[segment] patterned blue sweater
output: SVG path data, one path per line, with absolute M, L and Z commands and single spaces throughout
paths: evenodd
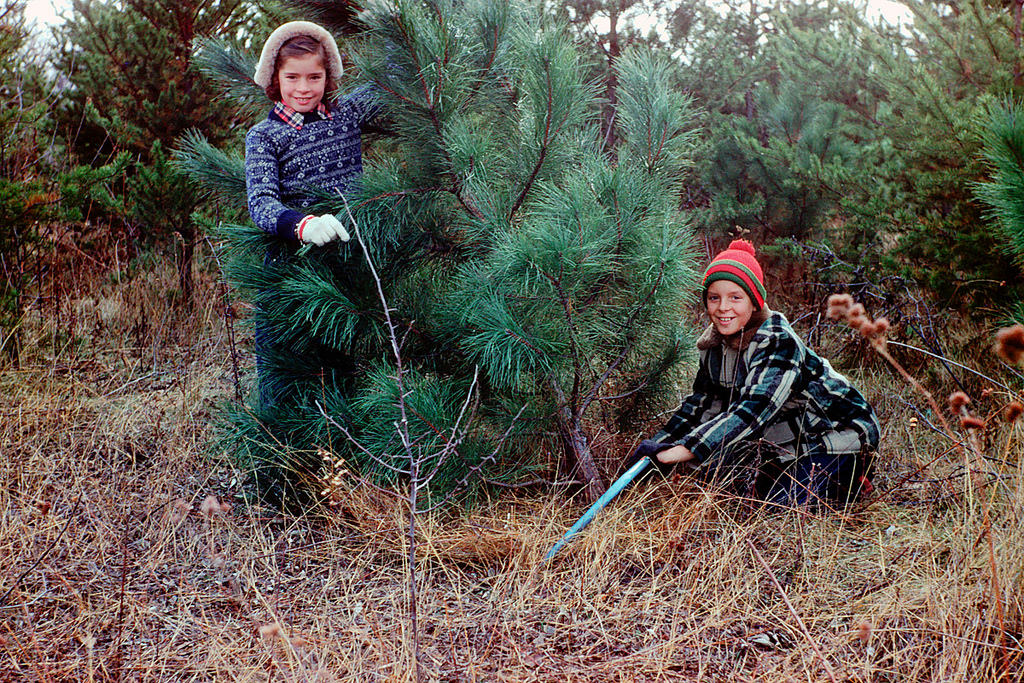
M 344 191 L 362 173 L 361 154 L 361 127 L 368 123 L 381 110 L 369 87 L 353 91 L 340 99 L 328 113 L 315 111 L 307 114 L 297 114 L 280 105 L 271 110 L 266 119 L 251 128 L 246 137 L 245 167 L 249 211 L 254 223 L 264 230 L 290 240 L 295 240 L 295 228 L 306 213 L 305 209 L 316 201 L 316 188 L 329 192 Z
M 782 314 L 773 311 L 756 331 L 747 346 L 741 350 L 732 349 L 711 327 L 699 341 L 700 363 L 693 390 L 661 432 L 652 437 L 654 442 L 679 444 L 688 448 L 701 464 L 712 461 L 741 442 L 765 439 L 797 455 L 836 455 L 877 449 L 880 435 L 879 423 L 872 408 L 856 388 L 824 359 L 805 345 Z

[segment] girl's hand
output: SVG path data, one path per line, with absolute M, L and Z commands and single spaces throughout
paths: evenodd
M 690 450 L 683 446 L 678 445 L 661 452 L 654 457 L 659 461 L 666 464 L 673 464 L 692 460 L 696 457 Z
M 296 231 L 296 236 L 301 242 L 321 246 L 336 239 L 347 242 L 351 237 L 334 215 L 326 214 L 318 217 L 311 215 L 305 217 L 299 224 Z

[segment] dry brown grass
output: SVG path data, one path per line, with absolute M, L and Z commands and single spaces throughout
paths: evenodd
M 990 423 L 986 453 L 999 481 L 978 491 L 958 468 L 964 460 L 922 424 L 912 425 L 906 401 L 917 401 L 893 376 L 860 380 L 886 415 L 880 490 L 892 489 L 874 503 L 842 515 L 768 510 L 706 492 L 685 478 L 629 491 L 547 566 L 539 560 L 582 510 L 582 503 L 542 493 L 496 500 L 467 513 L 423 519 L 419 531 L 420 612 L 424 665 L 432 681 L 826 681 L 933 681 L 1024 679 L 1024 527 L 1021 523 L 1024 488 L 1021 428 Z M 76 318 L 30 323 L 36 350 L 20 369 L 0 373 L 0 598 L 0 681 L 161 680 L 407 681 L 413 678 L 405 593 L 405 511 L 392 501 L 355 486 L 338 508 L 293 517 L 239 504 L 239 474 L 203 452 L 213 404 L 233 394 L 231 365 L 215 282 L 201 278 L 198 314 L 184 317 L 165 304 L 171 269 L 143 281 L 94 285 L 61 308 Z M 983 513 L 989 503 L 996 568 L 1002 597 L 1003 633 L 999 631 Z M 227 514 L 203 515 L 199 505 L 210 494 L 236 504 Z M 752 544 L 774 571 L 777 587 L 753 555 Z M 828 664 L 822 663 L 797 620 L 803 624 Z M 55 328 L 71 332 L 56 344 Z

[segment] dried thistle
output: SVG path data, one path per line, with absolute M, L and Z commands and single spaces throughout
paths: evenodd
M 862 645 L 867 645 L 870 640 L 873 631 L 871 623 L 865 621 L 860 623 L 857 629 L 858 633 L 858 637 Z
M 853 303 L 852 297 L 848 294 L 834 294 L 829 297 L 827 301 L 828 308 L 827 313 L 827 317 L 833 320 L 838 320 L 845 317 Z
M 192 508 L 190 504 L 182 498 L 177 498 L 172 504 L 169 519 L 172 524 L 177 524 L 183 520 L 188 514 Z
M 259 626 L 259 633 L 262 638 L 266 639 L 270 639 L 282 636 L 282 630 L 280 626 L 277 622 L 273 622 Z
M 221 503 L 216 496 L 211 494 L 206 497 L 200 506 L 200 511 L 206 518 L 211 518 L 216 515 L 226 514 L 233 508 L 229 502 Z
M 867 314 L 866 310 L 862 304 L 856 303 L 849 308 L 846 314 L 846 320 L 851 327 L 858 328 L 866 321 L 870 320 Z
M 889 321 L 883 317 L 873 321 L 863 310 L 862 306 L 858 312 L 851 309 L 851 314 L 848 318 L 850 325 L 859 331 L 861 335 L 873 345 L 877 349 L 884 349 L 887 341 L 886 334 L 889 328 Z M 857 313 L 856 317 L 853 313 Z
M 1017 324 L 1010 327 L 1000 329 L 996 334 L 995 352 L 1004 360 L 1011 365 L 1017 365 L 1024 361 L 1024 325 Z
M 1009 423 L 1015 422 L 1024 412 L 1024 406 L 1018 401 L 1012 401 L 1005 409 L 1003 415 L 1004 419 Z
M 963 409 L 970 403 L 970 399 L 967 394 L 961 391 L 957 391 L 950 394 L 948 398 L 949 407 L 954 414 L 960 414 Z
M 985 425 L 985 422 L 979 418 L 969 415 L 962 415 L 960 422 L 961 428 L 969 430 L 976 429 L 983 429 Z
M 829 318 L 838 320 L 843 317 L 851 328 L 855 329 L 879 351 L 884 352 L 886 345 L 886 334 L 891 326 L 886 318 L 880 318 L 876 321 L 872 319 L 862 304 L 854 302 L 850 294 L 837 294 L 829 297 L 827 314 Z

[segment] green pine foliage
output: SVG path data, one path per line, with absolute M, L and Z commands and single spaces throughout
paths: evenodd
M 406 197 L 410 203 L 431 206 L 416 213 L 444 219 L 433 231 L 447 255 L 429 266 L 454 284 L 441 286 L 429 337 L 445 337 L 481 370 L 490 391 L 506 395 L 505 403 L 528 402 L 532 412 L 549 415 L 550 451 L 567 454 L 594 492 L 600 488 L 600 478 L 590 446 L 589 410 L 615 386 L 619 395 L 639 392 L 650 377 L 649 366 L 679 344 L 679 310 L 692 288 L 693 275 L 688 226 L 676 209 L 676 188 L 688 140 L 686 103 L 669 92 L 668 65 L 639 53 L 627 53 L 617 66 L 623 105 L 616 112 L 623 144 L 618 164 L 601 155 L 601 129 L 594 114 L 600 109 L 594 90 L 580 79 L 580 57 L 557 27 L 542 28 L 513 14 L 514 6 L 468 5 L 481 40 L 472 48 L 436 31 L 460 24 L 442 13 L 465 10 L 441 3 L 412 6 L 397 4 L 395 13 L 372 16 L 367 39 L 384 45 L 359 55 L 363 72 L 379 84 L 396 129 L 405 168 L 416 168 L 388 193 L 407 192 L 410 186 L 442 189 Z M 445 22 L 416 24 L 421 6 L 436 10 Z M 422 28 L 421 42 L 411 41 L 410 24 Z
M 581 58 L 561 27 L 531 16 L 515 3 L 402 0 L 370 6 L 359 16 L 363 30 L 349 46 L 360 81 L 374 87 L 386 113 L 388 137 L 365 160 L 364 178 L 345 200 L 325 194 L 321 207 L 345 218 L 349 209 L 375 263 L 400 335 L 404 384 L 414 450 L 427 468 L 455 433 L 460 443 L 430 484 L 435 493 L 449 488 L 492 451 L 511 428 L 513 434 L 489 478 L 541 465 L 552 453 L 561 471 L 575 470 L 592 492 L 601 490 L 602 471 L 592 445 L 595 428 L 637 427 L 636 416 L 675 377 L 684 335 L 679 323 L 695 281 L 691 234 L 678 206 L 679 179 L 692 151 L 690 103 L 671 90 L 669 64 L 641 51 L 627 52 L 617 65 L 620 99 L 615 118 L 622 144 L 612 157 L 603 151 L 597 90 L 582 78 Z M 273 385 L 289 387 L 272 408 L 236 412 L 226 438 L 266 475 L 289 475 L 287 485 L 266 478 L 265 491 L 315 479 L 317 448 L 327 449 L 378 481 L 392 481 L 409 456 L 396 442 L 397 374 L 370 272 L 356 243 L 295 250 L 244 226 L 226 226 L 231 278 L 256 300 L 256 326 L 282 335 L 288 352 L 263 361 Z M 209 148 L 192 144 L 192 168 L 201 158 L 228 168 Z M 471 418 L 457 419 L 469 396 Z
M 210 78 L 211 85 L 215 87 L 237 105 L 241 115 L 246 118 L 253 118 L 262 112 L 266 99 L 265 92 L 251 79 L 256 67 L 256 59 L 236 45 L 228 41 L 213 37 L 198 37 L 194 43 L 195 54 L 194 62 L 199 71 Z
M 881 22 L 869 23 L 855 2 L 812 0 L 775 7 L 753 3 L 720 20 L 691 10 L 677 33 L 686 38 L 684 82 L 695 83 L 688 69 L 707 68 L 709 54 L 716 51 L 723 57 L 713 64 L 725 78 L 710 83 L 741 83 L 740 88 L 714 90 L 703 84 L 694 85 L 698 101 L 709 108 L 691 201 L 698 224 L 715 236 L 738 227 L 763 243 L 778 237 L 829 241 L 840 258 L 907 276 L 953 304 L 981 307 L 1004 282 L 1014 291 L 1019 277 L 973 195 L 973 184 L 986 177 L 976 125 L 990 98 L 1019 90 L 1024 84 L 1024 68 L 1015 36 L 1022 34 L 1019 18 L 1011 7 L 974 0 L 953 3 L 942 0 L 907 0 L 914 22 L 899 29 Z M 714 31 L 705 48 L 693 25 Z M 731 66 L 727 57 L 745 57 L 746 70 Z
M 539 4 L 545 14 L 554 18 L 568 27 L 582 53 L 581 67 L 585 69 L 586 79 L 601 88 L 601 119 L 603 144 L 606 150 L 615 147 L 620 141 L 616 125 L 616 113 L 619 107 L 619 85 L 616 65 L 623 53 L 632 48 L 643 46 L 654 51 L 666 51 L 663 29 L 670 21 L 675 7 L 663 0 L 576 0 L 560 1 L 542 0 Z
M 179 169 L 185 172 L 201 186 L 227 204 L 246 205 L 246 195 L 244 157 L 221 149 L 211 144 L 204 135 L 197 130 L 191 129 L 182 134 L 174 151 L 174 158 Z
M 126 225 L 132 241 L 174 259 L 179 271 L 179 289 L 182 300 L 191 303 L 193 256 L 202 237 L 192 216 L 203 204 L 192 183 L 167 156 L 179 137 L 195 127 L 216 143 L 234 135 L 235 113 L 223 105 L 217 93 L 193 62 L 192 44 L 207 35 L 243 35 L 255 8 L 248 0 L 77 0 L 54 38 L 59 42 L 52 64 L 68 79 L 57 113 L 58 125 L 69 141 L 73 161 L 93 165 L 114 164 L 118 154 L 127 152 L 135 159 L 109 207 L 121 205 L 120 223 Z
M 56 67 L 71 81 L 63 115 L 69 128 L 74 125 L 82 128 L 75 143 L 80 152 L 88 152 L 92 144 L 101 150 L 104 138 L 118 147 L 148 157 L 154 140 L 159 140 L 169 149 L 179 135 L 191 128 L 201 128 L 215 141 L 223 140 L 230 132 L 233 112 L 219 103 L 218 96 L 193 63 L 192 44 L 203 36 L 240 34 L 249 25 L 254 7 L 243 0 L 181 0 L 172 3 L 159 0 L 80 0 L 56 35 L 62 40 L 55 56 Z
M 986 217 L 994 221 L 1001 229 L 1004 248 L 1017 262 L 1019 266 L 1024 267 L 1024 116 L 1020 104 L 1009 100 L 991 104 L 985 119 L 979 121 L 984 157 L 990 168 L 992 180 L 975 185 L 975 193 L 978 199 L 989 208 Z M 1018 321 L 1024 320 L 1024 302 L 1020 301 L 1008 307 L 1011 317 Z
M 1003 97 L 1024 87 L 1020 53 L 1013 36 L 1022 30 L 1011 6 L 976 0 L 954 3 L 930 0 L 904 0 L 914 15 L 912 25 L 899 32 L 883 26 L 863 33 L 863 48 L 877 64 L 870 74 L 874 85 L 881 92 L 876 121 L 898 154 L 898 162 L 880 165 L 877 185 L 861 194 L 866 211 L 857 215 L 857 229 L 864 233 L 888 232 L 898 240 L 897 265 L 951 303 L 982 307 L 997 290 L 1020 293 L 1018 271 L 1001 245 L 1002 237 L 984 221 L 984 206 L 974 199 L 973 186 L 986 175 L 977 123 L 993 97 Z M 890 198 L 883 202 L 878 198 L 882 193 Z
M 812 239 L 822 237 L 822 226 L 836 214 L 864 164 L 860 118 L 846 106 L 863 94 L 861 66 L 844 31 L 848 28 L 838 4 L 814 1 L 789 4 L 778 8 L 752 7 L 749 22 L 723 19 L 711 24 L 734 53 L 747 55 L 746 68 L 732 67 L 732 81 L 745 84 L 745 92 L 727 92 L 713 95 L 719 104 L 706 121 L 705 152 L 697 172 L 707 201 L 694 210 L 698 221 L 711 235 L 722 236 L 738 228 L 763 245 L 779 238 Z M 699 66 L 706 54 L 697 46 L 693 60 Z

